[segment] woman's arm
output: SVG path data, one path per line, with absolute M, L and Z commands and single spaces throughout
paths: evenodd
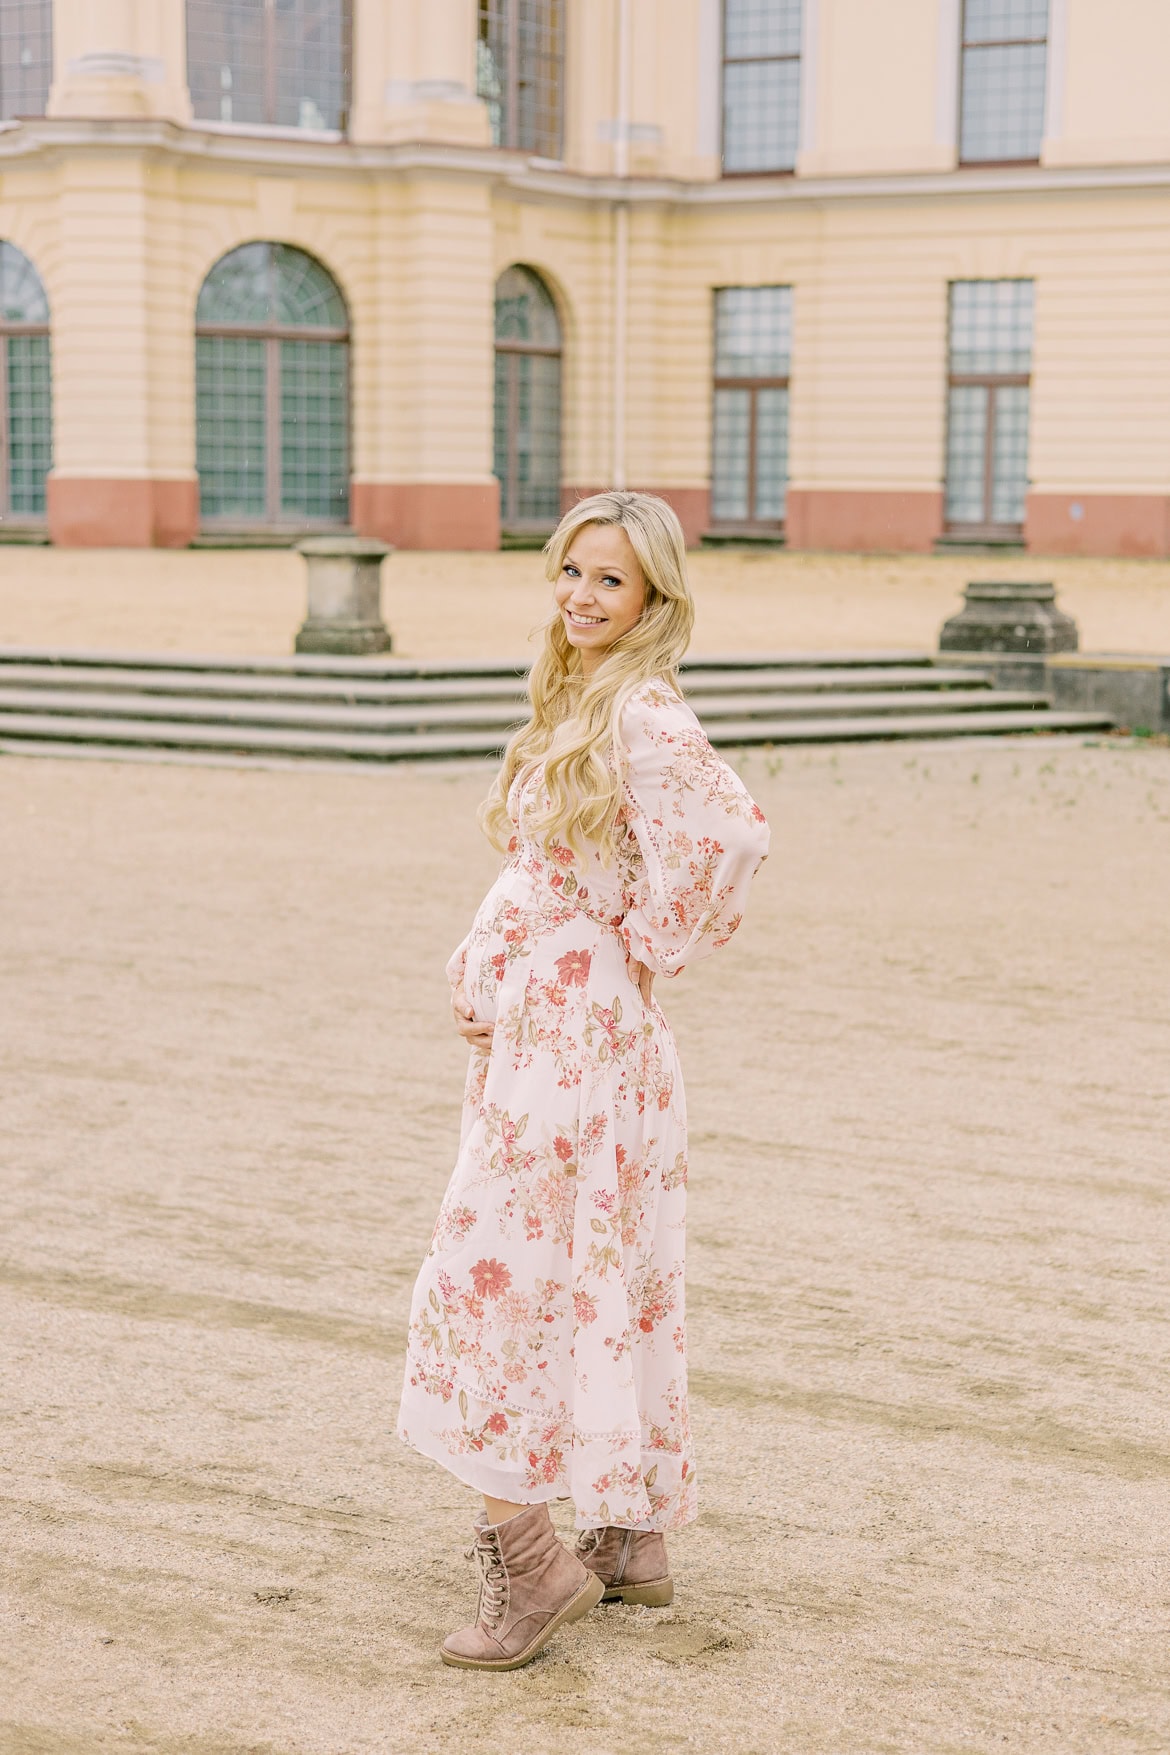
M 664 977 L 678 974 L 686 963 L 710 954 L 729 940 L 739 924 L 750 882 L 768 852 L 769 832 L 765 817 L 733 770 L 713 750 L 692 710 L 662 684 L 639 690 L 624 710 L 621 730 L 629 759 L 625 795 L 627 821 L 637 839 L 643 862 L 621 930 L 629 956 Z

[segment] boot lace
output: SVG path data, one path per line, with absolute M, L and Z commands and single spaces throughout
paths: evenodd
M 467 1553 L 467 1558 L 475 1562 L 480 1578 L 480 1597 L 479 1618 L 492 1632 L 498 1628 L 507 1611 L 509 1594 L 508 1575 L 495 1531 L 485 1531 Z
M 582 1531 L 576 1545 L 577 1557 L 583 1560 L 594 1553 L 600 1545 L 604 1530 L 600 1528 L 594 1528 Z

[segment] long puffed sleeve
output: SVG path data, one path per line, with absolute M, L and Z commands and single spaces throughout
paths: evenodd
M 620 730 L 628 761 L 624 806 L 625 823 L 636 839 L 638 854 L 631 863 L 629 893 L 632 902 L 620 927 L 628 952 L 663 976 L 677 975 L 686 964 L 726 944 L 739 925 L 750 882 L 769 851 L 769 829 L 763 814 L 733 770 L 713 750 L 692 709 L 663 683 L 640 688 L 623 711 Z

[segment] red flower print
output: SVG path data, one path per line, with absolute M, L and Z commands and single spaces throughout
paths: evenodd
M 550 856 L 560 864 L 565 865 L 571 865 L 574 861 L 574 855 L 570 849 L 559 844 L 554 844 L 549 850 Z
M 491 1413 L 485 1423 L 484 1430 L 498 1436 L 504 1434 L 507 1430 L 508 1422 L 505 1414 L 499 1411 Z
M 493 1258 L 482 1259 L 471 1267 L 470 1273 L 477 1295 L 482 1298 L 496 1298 L 512 1284 L 512 1275 L 510 1269 L 504 1264 Z
M 584 950 L 574 950 L 556 960 L 556 967 L 562 984 L 566 987 L 574 986 L 585 987 L 591 964 L 591 953 Z
M 554 1148 L 556 1155 L 561 1161 L 566 1163 L 572 1160 L 575 1151 L 573 1145 L 564 1135 L 558 1135 L 554 1140 Z

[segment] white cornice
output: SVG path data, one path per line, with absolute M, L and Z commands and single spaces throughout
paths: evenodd
M 587 176 L 517 152 L 452 145 L 357 143 L 287 130 L 237 132 L 221 127 L 186 127 L 160 120 L 97 120 L 48 118 L 0 126 L 0 167 L 43 155 L 54 157 L 76 151 L 137 152 L 229 168 L 368 175 L 443 173 L 484 179 L 521 198 L 592 203 L 616 201 L 697 208 L 761 206 L 775 208 L 804 203 L 924 200 L 1110 192 L 1140 192 L 1170 189 L 1170 162 L 1100 166 L 1037 166 L 832 176 L 750 176 L 695 183 L 666 178 Z

